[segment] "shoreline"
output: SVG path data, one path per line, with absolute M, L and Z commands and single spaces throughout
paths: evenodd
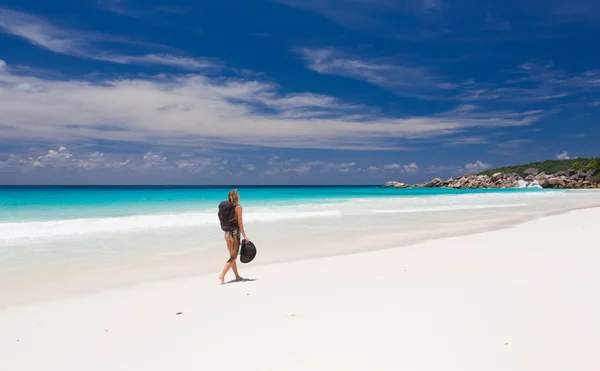
M 531 371 L 596 370 L 600 342 L 600 302 L 591 294 L 600 280 L 600 254 L 591 239 L 600 215 L 600 207 L 585 207 L 524 222 L 510 228 L 426 241 L 408 246 L 275 264 L 248 266 L 243 274 L 249 281 L 219 286 L 215 274 L 147 283 L 0 310 L 0 346 L 8 355 L 0 358 L 0 368 L 14 370 L 160 370 L 167 369 L 190 370 L 205 368 L 260 370 L 344 369 L 481 371 Z
M 213 271 L 217 272 L 225 259 L 223 249 L 215 248 L 195 252 L 173 253 L 172 255 L 141 259 L 137 262 L 122 263 L 116 266 L 107 265 L 95 267 L 89 271 L 76 270 L 62 279 L 57 279 L 48 274 L 24 286 L 14 285 L 15 277 L 1 277 L 0 282 L 11 282 L 9 286 L 1 287 L 4 294 L 4 300 L 0 300 L 0 310 L 13 307 L 33 305 L 106 291 L 130 288 L 145 284 L 210 276 Z M 248 268 L 267 266 L 284 263 L 290 263 L 409 247 L 428 242 L 457 237 L 474 235 L 514 228 L 520 225 L 547 217 L 566 214 L 573 211 L 600 208 L 600 203 L 583 206 L 576 206 L 553 210 L 536 210 L 523 215 L 502 215 L 473 223 L 462 221 L 456 222 L 444 221 L 436 231 L 426 228 L 416 231 L 391 233 L 386 230 L 370 230 L 366 235 L 358 234 L 342 238 L 337 241 L 327 242 L 327 248 L 319 249 L 326 246 L 326 241 L 317 239 L 315 245 L 308 250 L 296 255 L 279 251 L 270 251 L 259 246 L 259 257 L 248 265 L 238 263 L 241 272 Z M 291 245 L 292 250 L 301 248 L 296 245 Z M 64 274 L 64 268 L 58 268 L 60 272 Z

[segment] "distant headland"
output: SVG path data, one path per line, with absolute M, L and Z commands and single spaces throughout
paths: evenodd
M 399 181 L 387 181 L 381 188 L 430 188 L 439 187 L 461 189 L 500 188 L 544 188 L 579 189 L 600 188 L 600 158 L 581 158 L 583 159 L 552 160 L 498 168 L 484 171 L 479 173 L 467 174 L 444 180 L 437 178 L 424 183 L 410 185 Z

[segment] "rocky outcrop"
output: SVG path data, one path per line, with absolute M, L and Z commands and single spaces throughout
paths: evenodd
M 428 182 L 413 185 L 392 181 L 388 182 L 382 187 L 386 188 L 390 187 L 399 188 L 437 188 L 441 187 L 459 189 L 498 188 L 532 188 L 530 187 L 542 188 L 575 189 L 592 188 L 600 188 L 600 183 L 596 184 L 592 182 L 592 178 L 599 174 L 600 172 L 595 170 L 586 172 L 570 170 L 548 175 L 543 172 L 539 173 L 538 169 L 526 169 L 522 175 L 515 173 L 496 173 L 491 176 L 485 175 L 466 174 L 455 178 L 450 178 L 445 181 L 437 177 Z
M 529 168 L 524 171 L 524 175 L 526 176 L 530 175 L 535 176 L 539 174 L 539 170 L 536 168 Z
M 401 182 L 393 181 L 389 181 L 385 183 L 381 188 L 408 188 L 409 186 L 410 185 Z
M 542 188 L 548 188 L 550 187 L 550 183 L 548 177 L 543 173 L 536 175 L 535 179 Z
M 431 181 L 425 184 L 424 187 L 430 188 L 433 187 L 438 187 L 442 186 L 443 180 L 439 178 L 436 178 Z

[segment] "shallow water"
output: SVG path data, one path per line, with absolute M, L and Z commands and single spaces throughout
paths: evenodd
M 168 276 L 198 272 L 208 263 L 216 271 L 220 270 L 225 247 L 217 216 L 217 204 L 227 197 L 228 188 L 0 188 L 0 274 L 5 280 L 18 277 L 20 281 L 34 285 L 53 279 L 71 280 L 91 272 L 108 271 L 117 282 L 118 269 L 130 276 L 149 277 L 169 267 L 177 267 L 177 271 L 170 270 Z M 493 227 L 550 213 L 600 204 L 600 192 L 592 191 L 517 189 L 472 190 L 428 189 L 382 189 L 375 187 L 239 187 L 247 234 L 260 249 L 257 264 L 395 246 L 438 236 Z M 144 275 L 131 273 L 140 266 L 149 267 Z

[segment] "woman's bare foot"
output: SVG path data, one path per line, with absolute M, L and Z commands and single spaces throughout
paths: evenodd
M 222 286 L 224 283 L 224 276 L 220 276 L 218 277 L 221 283 Z
M 239 276 L 237 276 L 236 279 L 236 281 L 242 281 L 243 279 L 243 277 Z

